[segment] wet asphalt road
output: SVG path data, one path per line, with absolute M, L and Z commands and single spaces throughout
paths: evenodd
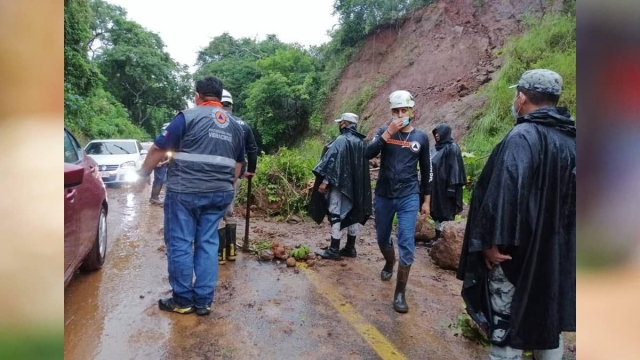
M 378 279 L 382 263 L 371 225 L 364 228 L 358 245 L 359 257 L 338 262 L 320 260 L 313 268 L 287 268 L 282 264 L 260 262 L 248 254 L 240 254 L 237 261 L 221 266 L 211 315 L 204 317 L 166 313 L 157 308 L 157 299 L 170 296 L 162 232 L 163 220 L 162 208 L 148 205 L 148 190 L 137 196 L 124 189 L 109 189 L 109 239 L 106 263 L 101 271 L 88 274 L 77 274 L 65 291 L 65 359 L 314 359 L 477 359 L 486 357 L 486 349 L 455 334 L 449 326 L 462 312 L 462 301 L 459 296 L 459 283 L 451 273 L 438 269 L 430 263 L 425 249 L 418 249 L 407 292 L 410 309 L 408 314 L 396 314 L 390 306 L 396 281 L 384 283 Z M 252 238 L 276 238 L 289 245 L 306 243 L 315 249 L 326 243 L 327 228 L 306 222 L 296 225 L 258 220 L 252 223 Z M 243 234 L 243 227 L 239 224 L 238 235 Z

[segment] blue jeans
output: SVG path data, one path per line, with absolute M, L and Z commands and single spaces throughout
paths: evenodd
M 165 224 L 164 233 L 168 263 L 169 282 L 172 288 L 174 303 L 182 307 L 194 305 L 202 309 L 211 305 L 218 276 L 218 259 L 217 255 L 219 246 L 218 225 L 226 209 L 233 199 L 234 191 L 199 193 L 193 194 L 167 191 L 165 198 L 164 209 Z M 195 281 L 192 280 L 195 271 Z
M 407 196 L 399 198 L 389 198 L 376 195 L 374 203 L 375 209 L 375 218 L 377 238 L 378 244 L 381 251 L 388 249 L 393 246 L 391 239 L 394 215 L 397 213 L 398 226 L 397 229 L 397 235 L 399 262 L 402 265 L 412 265 L 414 260 L 415 244 L 415 232 L 417 216 L 420 200 L 418 194 L 412 194 Z
M 167 174 L 167 165 L 162 165 L 164 166 L 154 168 L 154 175 L 153 186 L 161 186 L 165 183 Z

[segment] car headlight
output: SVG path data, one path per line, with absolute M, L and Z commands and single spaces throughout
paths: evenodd
M 135 182 L 137 181 L 139 176 L 138 177 L 137 173 L 127 173 L 125 176 L 125 181 L 130 182 Z
M 129 161 L 121 164 L 121 168 L 134 168 L 135 166 L 135 161 Z

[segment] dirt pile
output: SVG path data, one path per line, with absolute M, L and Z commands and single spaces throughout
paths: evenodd
M 367 125 L 369 138 L 379 126 L 389 122 L 388 96 L 392 91 L 400 89 L 410 90 L 416 99 L 416 119 L 413 125 L 429 134 L 436 124 L 443 122 L 451 125 L 454 139 L 458 142 L 467 132 L 469 116 L 485 103 L 485 99 L 475 93 L 481 85 L 491 81 L 502 61 L 494 55 L 494 51 L 502 47 L 509 36 L 521 32 L 520 18 L 522 14 L 540 12 L 540 2 L 533 0 L 484 0 L 480 2 L 476 0 L 439 0 L 430 6 L 418 10 L 409 15 L 399 28 L 393 27 L 381 30 L 367 38 L 363 46 L 343 72 L 340 80 L 327 106 L 326 119 L 334 119 L 344 102 L 359 95 L 366 86 L 376 89 L 361 116 Z

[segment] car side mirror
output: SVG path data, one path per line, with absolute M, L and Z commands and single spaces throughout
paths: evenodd
M 80 166 L 66 163 L 64 165 L 64 187 L 67 188 L 78 186 L 82 184 L 84 177 L 84 168 Z
M 140 154 L 143 155 L 143 156 L 148 154 L 148 151 L 146 150 L 141 150 Z

